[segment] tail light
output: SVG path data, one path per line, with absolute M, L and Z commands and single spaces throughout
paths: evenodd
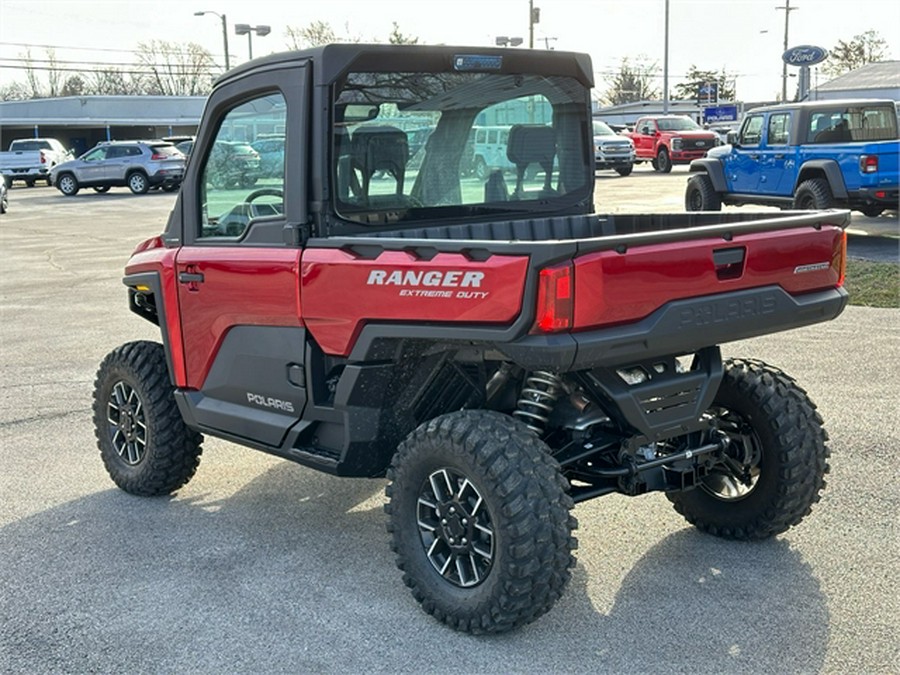
M 167 156 L 162 154 L 157 153 L 153 153 L 151 156 L 151 160 L 158 161 L 164 160 L 167 159 Z
M 570 262 L 542 269 L 539 273 L 537 307 L 536 319 L 531 333 L 554 333 L 561 332 L 571 329 L 574 323 L 574 265 Z
M 859 168 L 861 173 L 874 173 L 878 171 L 878 155 L 861 155 L 859 161 Z
M 844 230 L 840 237 L 836 240 L 834 248 L 833 259 L 838 269 L 839 275 L 837 284 L 839 287 L 844 285 L 846 273 L 847 252 L 847 234 Z
M 41 150 L 40 153 L 40 163 L 43 164 L 47 163 L 47 159 L 45 155 L 43 150 Z

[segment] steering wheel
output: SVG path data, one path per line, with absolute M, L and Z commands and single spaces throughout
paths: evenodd
M 256 199 L 265 196 L 281 197 L 283 201 L 284 194 L 282 190 L 274 188 L 262 188 L 249 193 L 243 202 L 250 204 Z

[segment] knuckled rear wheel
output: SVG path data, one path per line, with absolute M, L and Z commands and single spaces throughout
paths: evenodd
M 561 595 L 570 575 L 576 543 L 570 532 L 578 525 L 570 513 L 573 503 L 567 492 L 568 486 L 546 446 L 522 424 L 505 415 L 487 411 L 465 411 L 443 415 L 420 426 L 399 447 L 388 474 L 387 506 L 392 543 L 405 582 L 425 611 L 455 629 L 472 633 L 503 632 L 527 623 L 547 612 Z
M 727 362 L 723 380 L 710 411 L 717 419 L 717 428 L 728 436 L 730 441 L 725 460 L 714 467 L 698 487 L 690 491 L 668 494 L 676 510 L 695 526 L 708 533 L 728 539 L 755 540 L 767 538 L 783 532 L 800 522 L 820 498 L 828 468 L 827 434 L 815 406 L 801 387 L 782 371 L 756 360 L 733 360 Z
M 142 496 L 167 495 L 187 483 L 196 471 L 201 453 L 202 436 L 185 425 L 177 408 L 168 374 L 163 347 L 157 343 L 141 341 L 126 344 L 112 351 L 102 362 L 96 376 L 93 407 L 95 431 L 102 459 L 111 478 L 123 491 Z

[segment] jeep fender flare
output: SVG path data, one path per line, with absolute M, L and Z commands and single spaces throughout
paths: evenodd
M 800 184 L 811 178 L 824 175 L 824 178 L 828 181 L 832 194 L 837 199 L 847 199 L 848 194 L 840 167 L 835 160 L 827 159 L 820 159 L 806 162 L 800 167 L 794 187 L 793 192 L 795 193 Z
M 716 192 L 723 193 L 727 192 L 727 184 L 725 178 L 724 170 L 720 161 L 715 159 L 704 158 L 692 161 L 689 167 L 689 173 L 702 172 L 707 173 Z

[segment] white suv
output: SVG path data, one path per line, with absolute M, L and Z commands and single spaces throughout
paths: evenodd
M 99 192 L 106 192 L 112 187 L 128 187 L 134 194 L 142 194 L 153 188 L 159 187 L 166 191 L 178 190 L 184 175 L 185 157 L 172 143 L 161 141 L 113 141 L 99 144 L 78 158 L 55 166 L 50 173 L 51 182 L 66 196 L 73 196 L 83 187 L 90 187 Z
M 604 122 L 600 120 L 593 120 L 593 140 L 595 155 L 595 169 L 613 169 L 622 176 L 628 176 L 632 171 L 635 158 L 634 144 L 631 139 L 618 134 Z

